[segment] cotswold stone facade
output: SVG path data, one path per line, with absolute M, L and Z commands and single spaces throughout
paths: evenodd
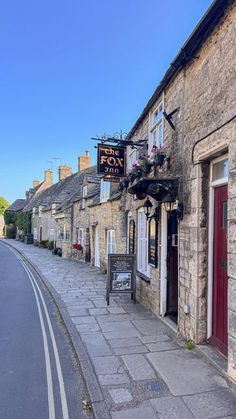
M 235 307 L 236 295 L 236 240 L 235 235 L 236 227 L 236 138 L 235 99 L 236 77 L 235 31 L 236 11 L 235 2 L 228 2 L 220 9 L 213 5 L 208 15 L 208 25 L 203 23 L 196 30 L 167 73 L 130 133 L 129 138 L 135 141 L 148 138 L 148 150 L 141 150 L 150 153 L 153 144 L 167 146 L 169 162 L 149 175 L 149 179 L 178 179 L 178 193 L 176 197 L 184 206 L 183 220 L 174 221 L 175 211 L 171 214 L 166 212 L 164 202 L 152 199 L 153 206 L 159 206 L 159 219 L 157 228 L 158 246 L 158 263 L 156 268 L 143 264 L 141 272 L 137 271 L 137 289 L 138 299 L 157 314 L 175 319 L 181 335 L 198 343 L 209 341 L 228 357 L 228 371 L 230 376 L 236 380 L 236 311 Z M 144 233 L 139 229 L 148 229 L 148 225 L 143 220 L 142 215 L 144 200 L 136 199 L 134 195 L 127 199 L 126 210 L 130 218 L 135 220 L 137 234 L 137 256 L 141 248 L 145 250 L 148 242 L 148 233 Z M 138 192 L 138 187 L 129 188 L 131 193 Z M 163 118 L 163 109 L 166 113 L 167 119 Z M 134 152 L 130 149 L 130 161 Z M 219 252 L 222 240 L 225 244 Z M 175 111 L 169 120 L 167 116 Z

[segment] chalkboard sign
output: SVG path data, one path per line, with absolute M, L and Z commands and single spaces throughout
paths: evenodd
M 108 254 L 108 272 L 107 281 L 106 298 L 108 306 L 109 304 L 109 299 L 110 293 L 131 293 L 131 298 L 135 301 L 135 274 L 134 270 L 135 264 L 135 255 L 131 254 Z
M 129 225 L 129 252 L 130 254 L 134 254 L 135 252 L 135 222 L 134 220 L 130 220 Z
M 151 266 L 156 267 L 157 267 L 157 222 L 155 219 L 151 219 L 149 222 L 149 235 L 148 254 L 148 262 Z

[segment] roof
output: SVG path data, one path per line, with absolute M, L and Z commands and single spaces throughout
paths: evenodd
M 196 27 L 182 47 L 172 63 L 170 65 L 165 74 L 136 122 L 128 134 L 128 138 L 131 138 L 149 112 L 152 107 L 158 99 L 164 89 L 179 71 L 181 69 L 189 62 L 193 59 L 199 49 L 212 32 L 224 14 L 226 10 L 235 0 L 214 0 Z
M 16 200 L 11 205 L 11 206 L 7 208 L 7 211 L 19 211 L 23 209 L 26 201 L 25 199 L 18 199 Z
M 62 211 L 67 208 L 71 206 L 72 203 L 82 198 L 82 188 L 84 181 L 84 179 L 87 174 L 90 175 L 96 174 L 96 166 L 90 166 L 90 167 L 76 174 L 77 176 L 77 180 L 76 178 L 77 184 L 75 188 L 74 186 L 72 193 L 69 193 L 63 201 L 61 201 L 61 205 L 58 206 L 57 211 Z
M 33 207 L 43 206 L 43 210 L 50 210 L 52 203 L 57 203 L 59 208 L 57 209 L 61 209 L 66 206 L 69 201 L 77 194 L 81 194 L 83 180 L 86 173 L 94 173 L 95 166 L 93 166 L 80 172 L 67 177 L 64 179 L 43 190 L 37 194 L 28 202 L 24 208 L 24 212 L 32 211 Z

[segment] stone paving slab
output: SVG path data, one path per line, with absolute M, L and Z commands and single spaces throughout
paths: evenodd
M 194 417 L 192 413 L 187 407 L 181 398 L 169 396 L 165 397 L 163 397 L 150 400 L 152 407 L 153 407 L 157 414 L 159 419 L 194 419 Z M 202 418 L 206 419 L 206 416 L 202 416 Z
M 236 418 L 236 399 L 230 390 L 220 390 L 222 391 L 210 392 L 204 393 L 191 396 L 186 396 L 182 398 L 197 419 L 208 418 L 217 418 L 232 415 Z
M 105 296 L 106 277 L 95 268 L 82 263 L 52 256 L 51 252 L 11 240 L 8 241 L 25 256 L 41 275 L 57 302 L 67 328 L 72 337 L 87 383 L 96 419 L 105 419 L 111 417 L 115 419 L 158 419 L 226 418 L 236 418 L 236 396 L 235 387 L 231 385 L 196 351 L 189 351 L 179 346 L 184 345 L 170 328 L 139 303 L 135 306 L 128 295 L 112 295 L 110 307 L 106 305 Z
M 186 395 L 213 390 L 217 390 L 222 386 L 215 379 L 218 375 L 215 369 L 211 366 L 206 364 L 204 360 L 196 356 L 196 354 L 183 349 L 179 349 L 177 350 L 158 352 L 148 354 L 147 357 L 153 366 L 161 375 L 167 384 L 173 395 Z

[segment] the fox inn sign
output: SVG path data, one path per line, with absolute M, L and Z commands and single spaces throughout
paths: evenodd
M 123 177 L 125 174 L 125 167 L 126 163 L 125 160 L 126 152 L 126 148 L 121 146 L 117 146 L 101 144 L 98 144 L 97 169 L 97 173 L 105 176 L 118 177 Z

